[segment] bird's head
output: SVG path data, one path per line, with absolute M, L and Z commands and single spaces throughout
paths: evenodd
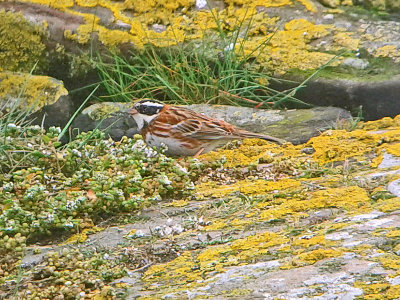
M 164 104 L 158 101 L 150 99 L 145 99 L 135 103 L 133 107 L 129 110 L 129 114 L 133 117 L 137 124 L 139 130 L 144 129 L 142 128 L 147 127 L 150 122 L 155 118 L 156 118 L 164 106 Z

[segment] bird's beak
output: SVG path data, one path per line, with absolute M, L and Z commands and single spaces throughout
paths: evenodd
M 131 108 L 128 112 L 130 115 L 134 115 L 138 113 L 138 112 L 135 108 Z

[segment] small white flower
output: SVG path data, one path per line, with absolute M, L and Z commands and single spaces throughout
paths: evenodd
M 224 50 L 224 51 L 228 52 L 226 51 L 232 51 L 234 48 L 235 44 L 233 43 L 231 43 L 225 47 Z
M 205 0 L 196 0 L 196 5 L 195 3 L 196 8 L 201 9 L 202 9 L 207 6 L 207 1 Z
M 52 223 L 54 220 L 54 214 L 50 213 L 47 217 L 47 221 L 48 223 Z
M 145 235 L 141 230 L 137 230 L 135 235 L 137 236 L 135 237 L 144 237 Z
M 159 181 L 161 184 L 168 185 L 169 185 L 173 182 L 165 175 L 160 175 L 159 177 Z
M 179 224 L 175 224 L 172 228 L 175 234 L 179 234 L 183 232 L 184 230 L 184 228 Z
M 73 154 L 79 157 L 82 157 L 82 155 L 80 151 L 76 149 L 73 149 L 72 152 Z

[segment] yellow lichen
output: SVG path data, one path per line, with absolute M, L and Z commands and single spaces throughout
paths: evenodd
M 396 58 L 396 62 L 397 61 L 400 59 L 400 55 L 398 50 L 397 49 L 396 45 L 386 45 L 375 50 L 374 56 L 379 57 L 389 57 Z
M 400 197 L 394 197 L 396 198 L 386 199 L 379 199 L 374 207 L 379 210 L 385 212 L 389 212 L 393 211 L 398 210 L 400 209 Z
M 29 109 L 34 113 L 44 106 L 55 103 L 60 97 L 68 94 L 68 92 L 63 86 L 62 82 L 46 76 L 32 76 L 28 74 L 24 74 L 8 72 L 0 73 L 0 99 L 18 99 L 16 103 L 20 109 Z M 15 104 L 12 102 L 8 102 L 9 106 Z
M 336 130 L 334 131 L 330 130 L 317 137 L 311 139 L 307 144 L 313 147 L 315 151 L 313 158 L 323 164 L 335 161 L 342 161 L 351 157 L 360 160 L 365 159 L 364 155 L 371 152 L 377 144 L 380 139 L 380 136 L 375 134 L 371 134 L 363 130 L 355 130 L 351 132 L 348 132 L 344 130 Z
M 292 157 L 302 157 L 301 148 L 288 144 L 283 147 L 258 139 L 245 139 L 238 149 L 222 149 L 205 154 L 200 156 L 201 159 L 209 162 L 224 161 L 224 166 L 229 168 L 241 166 L 257 165 L 260 161 L 265 162 L 272 162 L 275 157 L 287 158 Z
M 227 224 L 224 222 L 220 221 L 216 221 L 214 222 L 210 225 L 204 227 L 204 228 L 205 231 L 209 231 L 218 230 L 223 228 L 226 227 Z
M 272 232 L 266 232 L 260 234 L 252 235 L 245 238 L 235 240 L 229 245 L 225 245 L 209 247 L 197 254 L 187 251 L 177 258 L 167 263 L 158 265 L 151 266 L 145 273 L 145 281 L 152 282 L 162 276 L 163 281 L 170 282 L 173 280 L 174 284 L 186 284 L 190 286 L 194 280 L 204 279 L 204 276 L 211 272 L 224 272 L 226 267 L 240 264 L 250 260 L 254 260 L 256 257 L 261 256 L 270 248 L 288 242 L 288 239 Z
M 303 265 L 303 263 L 309 264 L 313 264 L 318 261 L 324 259 L 328 258 L 337 257 L 341 255 L 342 253 L 341 251 L 334 249 L 317 249 L 315 250 L 299 254 L 298 256 L 294 258 L 294 263 L 297 265 Z
M 10 71 L 30 72 L 37 62 L 43 60 L 43 55 L 45 48 L 45 46 L 42 41 L 44 34 L 44 28 L 37 26 L 35 26 L 27 22 L 21 13 L 7 12 L 0 10 L 0 50 L 0 71 L 8 70 Z
M 294 246 L 306 248 L 317 245 L 326 246 L 332 246 L 336 244 L 335 242 L 326 240 L 324 236 L 322 235 L 318 236 L 317 236 L 309 238 L 303 238 L 301 237 L 294 240 L 291 244 Z
M 388 232 L 385 234 L 387 238 L 388 237 L 399 237 L 400 235 L 400 230 L 398 229 L 394 230 L 392 230 Z
M 367 209 L 371 207 L 370 200 L 369 196 L 365 190 L 359 187 L 355 186 L 351 186 L 349 187 L 345 187 L 335 188 L 317 191 L 313 194 L 310 202 L 312 202 L 315 208 L 334 207 L 343 208 L 347 210 L 358 210 Z
M 334 55 L 321 52 L 316 47 L 311 45 L 312 41 L 328 35 L 334 32 L 334 27 L 330 25 L 316 25 L 304 19 L 294 19 L 285 24 L 284 30 L 277 30 L 278 17 L 270 17 L 265 13 L 256 11 L 258 6 L 269 7 L 291 6 L 294 2 L 290 0 L 260 0 L 256 1 L 244 0 L 225 0 L 226 7 L 219 10 L 199 10 L 193 9 L 195 0 L 172 0 L 132 1 L 128 0 L 121 2 L 106 0 L 99 1 L 87 0 L 79 0 L 74 3 L 72 0 L 65 1 L 45 0 L 19 0 L 23 2 L 31 2 L 46 5 L 84 18 L 85 22 L 74 33 L 66 29 L 64 36 L 82 43 L 88 43 L 91 39 L 93 34 L 97 34 L 100 42 L 109 47 L 114 47 L 121 44 L 129 43 L 141 49 L 146 44 L 152 44 L 158 47 L 164 47 L 212 35 L 208 34 L 218 28 L 217 21 L 223 26 L 223 31 L 234 32 L 240 23 L 242 28 L 248 27 L 248 39 L 239 38 L 233 48 L 241 55 L 250 55 L 255 56 L 259 63 L 273 69 L 278 73 L 283 73 L 292 68 L 307 69 L 317 68 L 331 59 Z M 100 24 L 98 17 L 90 13 L 84 13 L 77 8 L 93 8 L 97 6 L 109 11 L 112 15 L 115 22 L 120 22 L 130 27 L 129 31 L 110 29 Z M 298 0 L 308 11 L 317 12 L 316 6 L 310 0 Z M 338 42 L 353 49 L 355 46 L 354 39 L 339 38 Z M 163 31 L 157 32 L 150 27 L 155 24 L 166 26 Z M 259 47 L 263 42 L 268 42 L 265 47 Z M 333 65 L 340 63 L 338 58 Z
M 172 202 L 168 204 L 168 206 L 179 207 L 183 207 L 187 205 L 188 205 L 188 200 L 176 200 L 172 201 Z
M 287 197 L 285 201 L 281 201 L 280 205 L 276 205 L 265 208 L 267 209 L 260 214 L 260 218 L 265 220 L 278 219 L 284 216 L 289 215 L 300 217 L 301 216 L 307 216 L 306 212 L 312 209 L 318 209 L 334 207 L 350 210 L 365 210 L 370 209 L 371 206 L 369 202 L 370 200 L 365 190 L 355 186 L 350 187 L 333 188 L 317 191 L 308 199 L 303 199 Z
M 200 198 L 211 196 L 216 197 L 223 197 L 238 192 L 247 195 L 258 195 L 273 191 L 279 191 L 296 188 L 300 186 L 300 182 L 292 179 L 284 179 L 276 182 L 263 180 L 243 180 L 231 185 L 220 185 L 214 182 L 209 182 L 203 183 L 197 186 L 196 191 L 197 189 L 196 195 Z
M 105 230 L 103 229 L 105 228 L 93 227 L 91 228 L 87 228 L 81 231 L 83 232 L 79 233 L 78 233 L 74 235 L 69 238 L 64 242 L 60 245 L 65 245 L 77 243 L 82 243 L 86 241 L 88 237 L 89 234 L 91 234 Z
M 353 37 L 349 36 L 352 34 L 345 32 L 340 32 L 336 34 L 335 34 L 333 38 L 334 43 L 337 45 L 350 50 L 354 50 L 353 51 L 358 49 L 360 44 L 360 39 L 351 38 Z
M 396 143 L 394 144 L 390 144 L 385 146 L 384 148 L 386 149 L 387 153 L 391 154 L 398 157 L 400 156 L 400 143 Z
M 399 299 L 400 297 L 400 285 L 391 285 L 387 291 L 386 291 L 385 295 L 387 298 L 388 299 Z

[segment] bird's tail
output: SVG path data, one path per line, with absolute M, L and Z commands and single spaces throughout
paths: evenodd
M 277 138 L 270 136 L 262 134 L 255 133 L 243 130 L 240 135 L 242 139 L 243 138 L 257 138 L 269 141 L 274 142 L 278 144 L 284 144 L 286 141 L 282 139 Z

